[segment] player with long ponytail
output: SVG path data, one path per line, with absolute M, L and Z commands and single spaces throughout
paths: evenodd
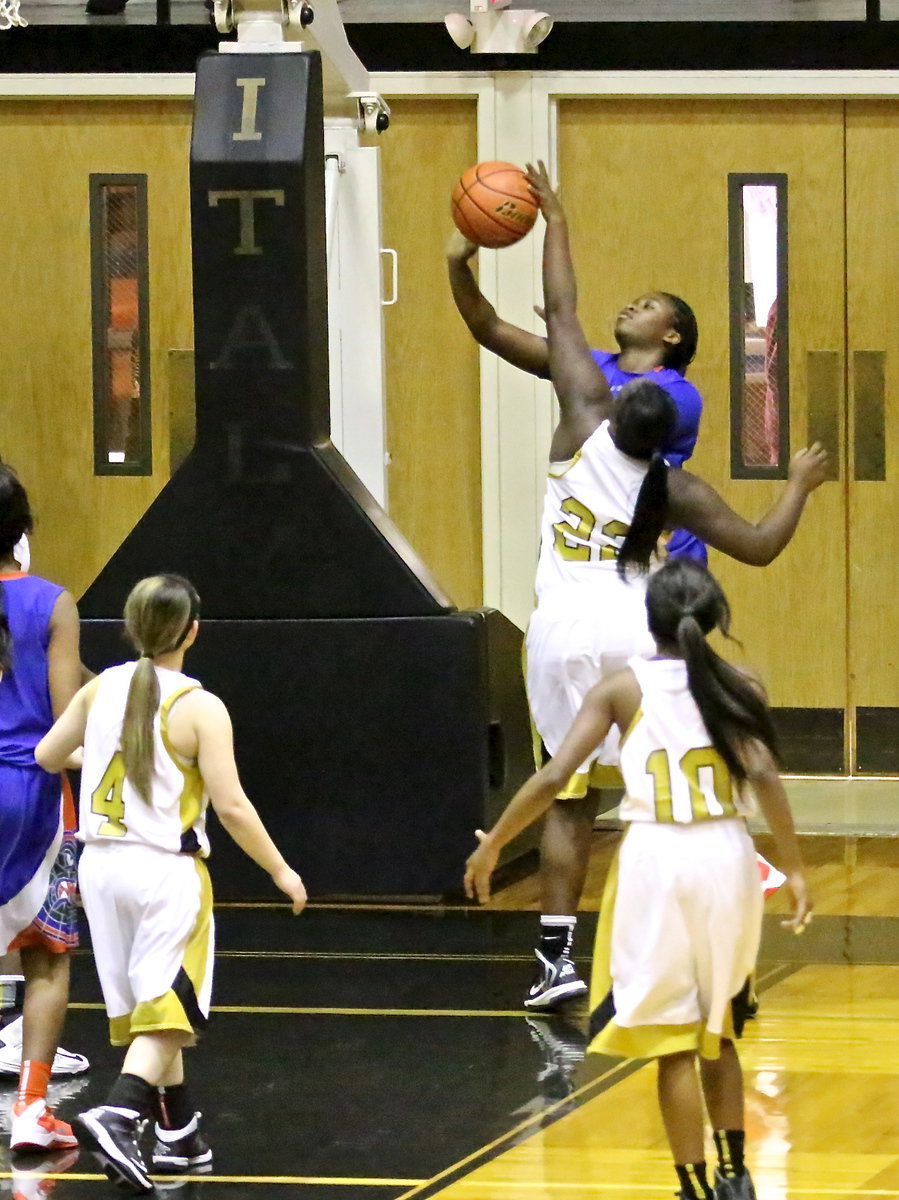
M 126 634 L 139 655 L 129 686 L 121 733 L 122 755 L 126 776 L 145 803 L 152 803 L 152 787 L 154 756 L 154 724 L 160 701 L 160 688 L 153 662 L 159 655 L 179 650 L 199 615 L 199 598 L 191 583 L 179 576 L 168 575 L 141 580 L 127 598 L 124 614 Z
M 155 1142 L 150 1161 L 155 1172 L 210 1170 L 212 1156 L 184 1079 L 182 1051 L 206 1025 L 211 1001 L 214 932 L 211 887 L 205 861 L 210 849 L 205 827 L 207 803 L 211 803 L 226 831 L 288 897 L 296 914 L 307 899 L 302 881 L 283 859 L 243 790 L 236 770 L 230 719 L 223 703 L 182 671 L 184 657 L 199 633 L 199 599 L 191 583 L 177 575 L 158 575 L 138 582 L 125 604 L 125 626 L 139 659 L 109 668 L 82 689 L 37 748 L 36 757 L 47 770 L 57 770 L 77 747 L 84 746 L 79 835 L 85 843 L 78 871 L 113 1044 L 127 1047 L 123 1067 L 104 1103 L 79 1114 L 73 1123 L 80 1143 L 95 1153 L 109 1176 L 141 1194 L 155 1192 L 138 1141 L 142 1121 L 155 1117 Z
M 477 831 L 479 845 L 468 860 L 464 885 L 470 898 L 489 899 L 491 875 L 503 846 L 549 809 L 570 774 L 615 727 L 623 735 L 620 758 L 626 792 L 618 813 L 627 829 L 602 899 L 590 998 L 592 1051 L 658 1061 L 660 1104 L 683 1200 L 752 1200 L 755 1194 L 745 1165 L 742 1076 L 734 1041 L 741 1031 L 746 982 L 754 968 L 760 938 L 762 897 L 754 848 L 745 824 L 755 795 L 774 837 L 777 858 L 793 900 L 793 914 L 784 924 L 798 933 L 804 929 L 812 912 L 788 801 L 777 771 L 775 738 L 768 709 L 759 685 L 717 655 L 706 639 L 714 629 L 729 633 L 729 609 L 718 584 L 700 563 L 682 557 L 669 562 L 650 578 L 645 601 L 657 653 L 650 659 L 634 656 L 627 667 L 592 687 L 554 757 L 518 791 L 490 832 Z M 711 1119 L 719 1158 L 714 1183 L 706 1175 L 701 1090 Z

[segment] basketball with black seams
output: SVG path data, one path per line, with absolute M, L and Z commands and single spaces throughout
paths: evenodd
M 538 208 L 523 171 L 513 164 L 505 162 L 481 162 L 467 169 L 457 181 L 452 194 L 452 214 L 455 225 L 464 236 L 481 247 L 495 249 L 512 245 L 526 235 L 535 224 Z

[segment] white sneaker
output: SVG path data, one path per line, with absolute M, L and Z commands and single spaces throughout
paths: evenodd
M 22 1040 L 23 1018 L 20 1016 L 0 1030 L 0 1077 L 7 1076 L 18 1077 L 21 1068 L 22 1054 Z M 58 1048 L 51 1069 L 51 1076 L 57 1077 L 81 1074 L 89 1069 L 90 1064 L 85 1056 L 74 1053 L 62 1048 Z
M 38 1099 L 26 1105 L 24 1101 L 17 1100 L 12 1106 L 10 1146 L 12 1151 L 31 1152 L 38 1150 L 61 1150 L 78 1146 L 77 1139 L 68 1124 L 55 1118 L 44 1099 Z

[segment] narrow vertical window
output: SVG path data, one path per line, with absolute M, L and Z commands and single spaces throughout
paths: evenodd
M 786 478 L 789 456 L 789 387 L 787 252 L 787 178 L 784 174 L 760 175 L 731 174 L 729 178 L 730 353 L 731 406 L 731 473 L 734 478 Z
M 150 474 L 152 470 L 151 439 L 148 299 L 147 202 L 146 175 L 90 175 L 90 199 L 94 431 L 94 474 Z

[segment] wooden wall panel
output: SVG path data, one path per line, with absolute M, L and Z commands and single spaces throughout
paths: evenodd
M 850 547 L 850 668 L 856 705 L 899 707 L 899 657 L 896 646 L 896 598 L 899 587 L 899 556 L 895 550 L 899 495 L 899 336 L 895 319 L 893 295 L 899 270 L 899 112 L 895 103 L 857 101 L 847 106 L 847 230 L 850 424 L 848 462 L 851 468 L 849 541 Z M 856 352 L 880 353 L 885 371 L 885 412 L 870 411 L 863 389 Z M 872 437 L 886 461 L 882 480 L 865 479 L 860 450 Z
M 384 245 L 396 249 L 399 261 L 399 303 L 385 310 L 389 511 L 391 516 L 459 607 L 479 605 L 482 599 L 480 418 L 478 350 L 454 309 L 446 277 L 443 250 L 451 229 L 449 198 L 454 179 L 476 159 L 477 135 L 474 100 L 391 99 L 391 130 L 381 138 Z
M 594 344 L 611 349 L 614 317 L 626 301 L 655 288 L 681 294 L 696 310 L 700 330 L 699 353 L 688 374 L 704 395 L 705 409 L 697 452 L 690 466 L 715 486 L 740 513 L 755 521 L 763 514 L 784 485 L 765 481 L 731 480 L 728 351 L 727 175 L 731 172 L 785 172 L 789 177 L 791 418 L 791 442 L 794 453 L 807 441 L 807 357 L 809 350 L 843 350 L 845 281 L 843 254 L 843 107 L 840 101 L 582 100 L 560 104 L 560 178 L 571 220 L 583 322 Z M 826 484 L 813 496 L 798 535 L 779 560 L 761 571 L 712 554 L 711 564 L 733 602 L 735 635 L 744 643 L 748 661 L 763 672 L 774 704 L 841 708 L 846 702 L 846 614 L 845 479 Z
M 30 494 L 37 521 L 33 543 L 33 570 L 64 584 L 79 596 L 168 479 L 168 350 L 192 346 L 191 271 L 188 184 L 191 101 L 77 101 L 0 101 L 0 211 L 4 216 L 4 251 L 0 272 L 0 380 L 0 454 L 17 468 Z M 90 280 L 88 177 L 93 173 L 145 173 L 148 177 L 153 475 L 145 477 L 97 477 L 93 476 Z

